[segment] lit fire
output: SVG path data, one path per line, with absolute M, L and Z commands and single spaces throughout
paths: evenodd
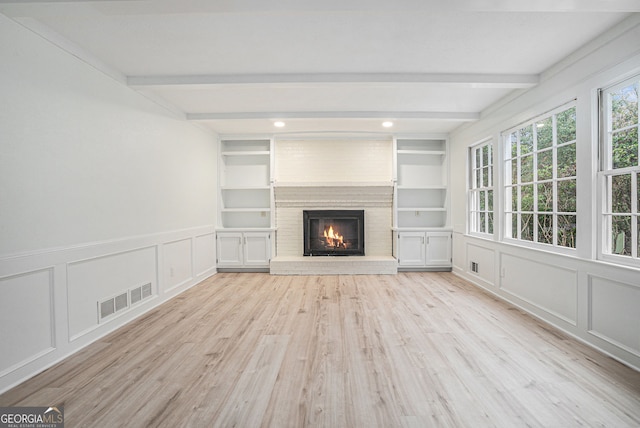
M 331 225 L 328 230 L 324 229 L 324 236 L 326 241 L 329 246 L 338 248 L 342 247 L 346 247 L 343 241 L 343 236 L 338 233 L 334 231 Z

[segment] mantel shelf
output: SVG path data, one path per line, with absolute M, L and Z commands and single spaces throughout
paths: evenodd
M 389 182 L 347 183 L 336 182 L 316 183 L 274 183 L 275 204 L 279 207 L 308 207 L 312 206 L 319 207 L 351 207 L 355 206 L 364 207 L 382 206 L 391 207 L 393 195 L 393 183 Z
M 391 181 L 387 182 L 274 182 L 274 187 L 277 188 L 352 188 L 375 187 L 393 187 L 393 183 Z

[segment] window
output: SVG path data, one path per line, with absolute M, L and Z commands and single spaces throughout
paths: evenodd
M 602 253 L 625 257 L 632 260 L 640 257 L 640 246 L 638 235 L 640 228 L 640 173 L 638 137 L 639 117 L 638 95 L 640 83 L 640 75 L 602 91 L 602 159 L 600 179 L 603 187 L 602 224 L 604 228 Z
M 508 131 L 504 134 L 505 216 L 505 237 L 529 242 L 557 247 L 576 248 L 576 110 L 575 103 L 571 103 Z
M 470 212 L 470 232 L 474 233 L 493 234 L 494 213 L 493 208 L 493 146 L 492 141 L 486 141 L 470 148 L 470 179 L 469 202 Z

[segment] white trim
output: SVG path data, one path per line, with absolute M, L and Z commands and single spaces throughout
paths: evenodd
M 416 84 L 445 84 L 473 88 L 531 88 L 539 83 L 540 77 L 536 74 L 494 74 L 460 73 L 275 73 L 271 74 L 217 74 L 203 75 L 127 76 L 127 82 L 128 86 L 137 87 L 182 86 L 187 85 L 208 86 L 238 84 L 261 85 L 284 84 L 336 84 L 345 83 Z

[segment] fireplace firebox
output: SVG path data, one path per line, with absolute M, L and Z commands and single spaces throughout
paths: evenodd
M 364 255 L 364 210 L 303 210 L 304 241 L 304 256 L 319 256 Z

